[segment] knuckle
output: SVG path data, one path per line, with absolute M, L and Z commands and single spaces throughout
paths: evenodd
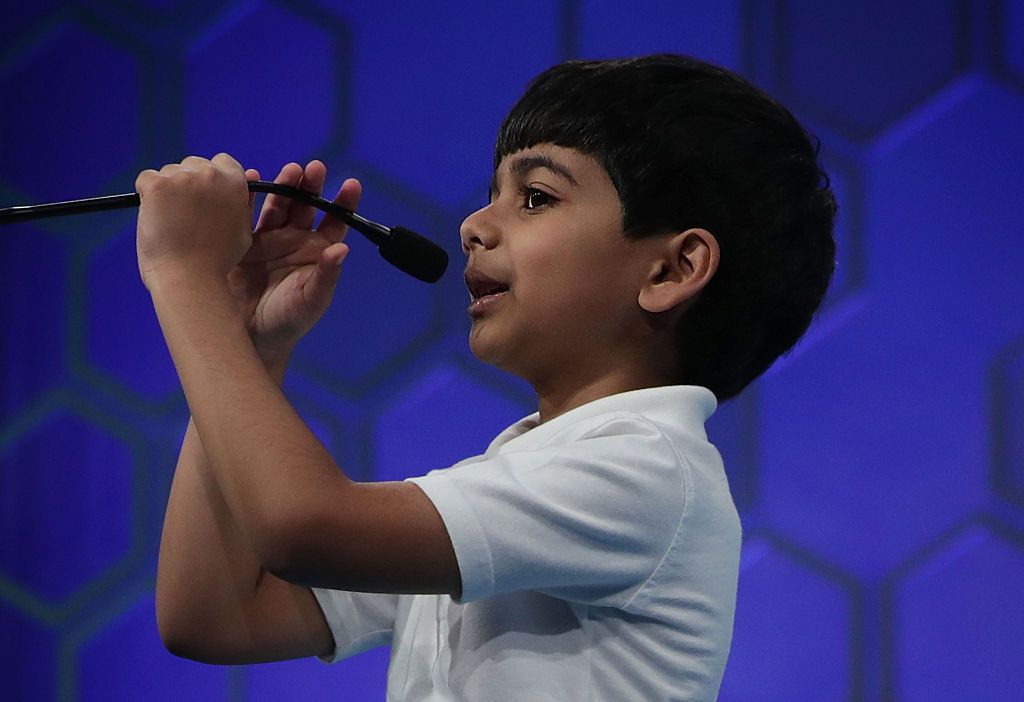
M 235 169 L 241 170 L 241 164 L 236 159 L 226 152 L 220 152 L 215 155 L 213 160 L 216 162 L 221 162 Z
M 170 178 L 160 177 L 153 180 L 148 186 L 148 192 L 155 195 L 166 191 L 173 187 L 173 182 Z
M 140 191 L 144 189 L 148 189 L 151 185 L 154 177 L 159 177 L 159 175 L 154 169 L 145 169 L 138 174 L 135 183 L 136 190 Z

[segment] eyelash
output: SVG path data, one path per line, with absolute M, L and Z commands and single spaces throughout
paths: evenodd
M 555 204 L 557 200 L 554 196 L 542 190 L 532 187 L 525 186 L 520 188 L 520 195 L 523 199 L 523 208 L 529 211 L 536 210 L 543 207 Z M 541 204 L 535 204 L 531 205 L 532 198 L 538 195 L 544 200 Z

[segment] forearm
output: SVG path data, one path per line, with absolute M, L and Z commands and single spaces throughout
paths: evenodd
M 157 620 L 162 639 L 169 650 L 178 655 L 210 663 L 248 663 L 325 654 L 333 648 L 333 640 L 317 604 L 307 588 L 282 581 L 262 567 L 248 540 L 229 509 L 191 417 L 184 437 L 169 496 L 161 540 L 156 590 Z M 263 361 L 268 373 L 277 385 L 282 387 L 288 354 Z
M 185 434 L 168 501 L 161 539 L 156 587 L 157 621 L 164 642 L 174 653 L 195 655 L 190 650 L 205 631 L 224 632 L 244 630 L 248 606 L 255 594 L 262 570 L 251 546 L 234 521 L 212 472 L 194 423 L 190 420 Z
M 279 578 L 263 577 L 257 589 L 257 606 L 262 605 L 260 622 L 274 621 L 269 631 L 287 630 L 284 652 L 319 651 L 330 637 L 308 585 L 375 592 L 460 592 L 459 571 L 451 541 L 438 511 L 419 487 L 407 482 L 355 483 L 342 474 L 328 453 L 288 403 L 250 339 L 238 303 L 254 328 L 262 327 L 265 339 L 308 329 L 329 304 L 347 249 L 342 242 L 345 225 L 328 217 L 313 232 L 310 208 L 285 209 L 269 196 L 260 219 L 262 234 L 253 239 L 249 195 L 241 165 L 223 153 L 209 161 L 192 156 L 156 171 L 142 171 L 135 183 L 141 199 L 137 240 L 140 273 L 150 293 L 193 417 L 196 438 L 186 442 L 185 460 L 199 467 L 180 471 L 169 512 L 163 583 L 183 582 L 189 545 L 199 539 L 186 521 L 192 517 L 182 506 L 214 485 L 221 493 L 209 506 L 207 530 L 235 545 L 246 543 L 257 564 Z M 350 210 L 359 199 L 359 182 L 349 179 L 339 193 L 338 200 Z M 323 184 L 324 172 L 310 164 L 305 173 L 313 192 Z M 237 573 L 240 588 L 248 587 L 250 569 Z M 282 636 L 273 635 L 274 656 L 281 653 Z M 262 353 L 279 354 L 279 344 L 271 343 Z
M 152 288 L 154 304 L 186 395 L 197 431 L 195 459 L 208 466 L 210 484 L 222 492 L 225 511 L 236 523 L 257 563 L 274 569 L 288 545 L 281 542 L 293 517 L 305 514 L 307 505 L 322 500 L 326 491 L 343 488 L 348 483 L 326 451 L 286 401 L 278 385 L 284 368 L 278 365 L 268 372 L 254 349 L 227 289 L 215 284 L 201 285 L 190 279 L 159 281 Z
M 226 503 L 221 489 L 213 473 L 193 420 L 190 417 L 183 439 L 168 499 L 161 538 L 156 588 L 158 625 L 165 639 L 174 647 L 186 633 L 181 630 L 212 621 L 212 615 L 237 619 L 244 616 L 245 601 L 253 596 L 264 572 L 248 540 L 240 530 Z M 276 362 L 264 361 L 268 371 L 278 385 L 282 385 L 287 361 L 283 358 Z

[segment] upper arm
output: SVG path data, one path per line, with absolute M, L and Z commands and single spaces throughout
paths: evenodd
M 579 438 L 525 451 L 511 451 L 460 469 L 414 479 L 429 495 L 449 525 L 461 568 L 463 601 L 516 590 L 534 590 L 565 599 L 623 607 L 657 568 L 681 527 L 687 499 L 687 470 L 668 439 L 653 424 L 628 416 L 607 421 Z
M 260 555 L 264 567 L 256 583 L 236 586 L 236 591 L 215 605 L 211 602 L 176 608 L 173 616 L 157 617 L 165 647 L 177 655 L 210 663 L 240 664 L 314 656 L 330 656 L 335 650 L 335 638 L 311 587 L 374 593 L 447 593 L 458 596 L 461 587 L 458 565 L 444 522 L 425 494 L 412 483 L 345 483 L 327 484 L 315 499 L 306 499 L 305 509 L 277 519 L 271 545 Z M 341 619 L 367 617 L 356 612 L 339 612 Z
M 346 481 L 345 485 L 326 490 L 310 503 L 310 509 L 281 526 L 281 559 L 264 565 L 283 580 L 304 585 L 343 590 L 385 593 L 450 594 L 457 597 L 461 591 L 461 579 L 454 549 L 444 522 L 431 501 L 419 487 L 407 482 L 354 483 Z

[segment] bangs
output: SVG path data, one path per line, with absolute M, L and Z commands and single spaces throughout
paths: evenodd
M 516 103 L 500 127 L 495 146 L 493 166 L 496 170 L 503 158 L 517 151 L 544 143 L 575 149 L 604 162 L 608 130 L 603 117 L 604 112 L 594 99 L 604 94 L 592 81 L 581 81 L 579 75 L 570 76 L 562 71 L 566 66 L 559 66 L 544 72 L 531 82 L 522 98 Z M 588 62 L 570 62 L 578 68 L 588 68 Z

